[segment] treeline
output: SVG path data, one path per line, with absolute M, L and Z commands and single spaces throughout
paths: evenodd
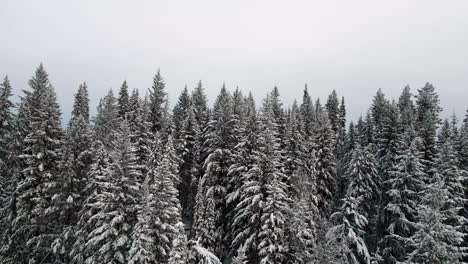
M 169 109 L 164 80 L 159 72 L 154 76 L 152 88 L 142 96 L 124 82 L 115 96 L 112 90 L 99 102 L 96 117 L 90 118 L 88 91 L 85 83 L 78 86 L 69 123 L 62 127 L 59 105 L 47 73 L 41 63 L 29 83 L 31 89 L 22 92 L 18 105 L 11 102 L 12 88 L 7 76 L 0 87 L 0 262 L 16 264 L 65 263 L 83 264 L 220 263 L 276 264 L 283 263 L 376 263 L 383 264 L 406 263 L 462 263 L 466 261 L 467 227 L 468 113 L 460 126 L 456 117 L 441 121 L 439 99 L 433 86 L 428 83 L 413 95 L 409 87 L 404 88 L 398 100 L 389 100 L 379 89 L 367 113 L 355 122 L 347 122 L 345 102 L 334 90 L 323 105 L 319 99 L 313 100 L 306 86 L 301 102 L 284 108 L 276 86 L 258 105 L 251 94 L 245 95 L 238 89 L 230 93 L 223 85 L 212 108 L 208 106 L 205 92 L 201 82 L 191 91 L 184 88 L 173 110 Z

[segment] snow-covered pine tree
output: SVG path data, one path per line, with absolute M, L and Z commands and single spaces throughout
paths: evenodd
M 405 86 L 398 100 L 398 106 L 400 115 L 400 119 L 402 124 L 402 129 L 404 130 L 408 127 L 414 125 L 416 109 L 415 108 L 413 100 L 413 95 L 409 86 Z
M 390 178 L 390 173 L 396 162 L 397 151 L 400 139 L 402 128 L 398 106 L 394 100 L 390 103 L 386 104 L 385 112 L 383 113 L 380 131 L 375 138 L 376 151 L 375 155 L 378 160 L 377 167 L 378 173 L 381 180 L 385 181 Z M 390 185 L 383 185 L 381 188 L 381 199 L 375 199 L 370 208 L 375 208 L 368 214 L 369 226 L 371 231 L 366 235 L 366 242 L 368 243 L 370 251 L 375 251 L 378 241 L 382 239 L 388 227 L 385 221 L 385 208 L 389 201 L 388 196 L 384 194 L 388 192 Z
M 334 224 L 328 231 L 326 235 L 327 243 L 330 247 L 334 248 L 338 252 L 333 252 L 331 263 L 365 264 L 370 264 L 370 255 L 364 240 L 362 236 L 367 225 L 367 221 L 366 217 L 359 213 L 358 206 L 359 208 L 360 198 L 355 198 L 348 195 L 343 199 L 343 203 L 338 211 L 332 214 L 330 218 Z
M 374 153 L 377 153 L 378 149 L 378 143 L 380 140 L 381 133 L 377 131 L 375 124 L 375 123 L 372 117 L 371 112 L 367 112 L 365 119 L 363 121 L 362 119 L 358 120 L 356 133 L 363 135 L 360 142 L 364 146 L 372 148 Z
M 391 102 L 393 103 L 387 104 L 381 125 L 381 129 L 376 140 L 377 148 L 378 150 L 376 155 L 378 159 L 379 165 L 378 167 L 381 178 L 385 180 L 389 177 L 388 173 L 394 165 L 394 160 L 396 155 L 396 151 L 398 147 L 399 137 L 401 133 L 401 123 L 398 110 L 398 106 L 395 102 Z
M 244 125 L 246 117 L 246 111 L 245 98 L 243 95 L 241 90 L 237 87 L 233 93 L 232 95 L 233 107 L 233 114 L 236 119 L 241 130 Z
M 285 137 L 285 143 L 283 151 L 284 159 L 284 172 L 287 178 L 288 194 L 290 197 L 309 196 L 312 194 L 313 189 L 311 185 L 314 184 L 313 175 L 313 167 L 314 157 L 313 153 L 309 155 L 306 155 L 306 143 L 304 139 L 304 135 L 299 107 L 297 105 L 296 101 L 294 101 L 291 109 L 287 115 Z
M 59 255 L 62 260 L 68 263 L 69 252 L 74 240 L 75 227 L 78 221 L 78 214 L 87 196 L 85 191 L 85 187 L 88 181 L 88 175 L 92 160 L 92 149 L 93 136 L 90 128 L 89 119 L 89 102 L 87 88 L 85 83 L 79 85 L 79 87 L 74 99 L 72 114 L 65 136 L 62 153 L 62 160 L 60 166 L 60 170 L 63 181 L 59 191 L 53 197 L 52 202 L 55 209 L 54 215 L 58 218 L 63 227 L 61 235 L 57 237 L 53 243 L 52 248 L 55 254 Z
M 188 260 L 188 246 L 187 237 L 185 232 L 185 228 L 182 222 L 180 222 L 176 224 L 176 232 L 177 230 L 176 236 L 173 240 L 172 244 L 172 248 L 170 254 L 169 261 L 168 259 L 168 264 L 186 264 Z
M 284 113 L 284 112 L 280 96 L 278 87 L 276 86 L 275 85 L 270 94 L 270 98 L 272 111 L 276 124 L 277 123 Z
M 221 264 L 221 262 L 217 256 L 212 253 L 213 252 L 209 250 L 202 246 L 196 241 L 190 241 L 189 245 L 190 249 L 189 250 L 189 254 L 187 264 Z
M 152 133 L 161 132 L 165 126 L 164 121 L 164 117 L 167 116 L 166 110 L 167 94 L 165 88 L 165 84 L 164 80 L 161 75 L 160 70 L 158 70 L 156 74 L 153 78 L 153 84 L 151 89 L 149 90 L 150 94 L 150 111 L 149 120 L 148 120 L 151 124 L 151 129 Z
M 57 218 L 53 217 L 51 211 L 60 210 L 52 206 L 51 201 L 63 182 L 60 177 L 59 171 L 60 151 L 63 135 L 60 118 L 61 114 L 56 99 L 54 89 L 50 83 L 47 73 L 42 64 L 37 69 L 34 76 L 29 82 L 32 92 L 26 94 L 28 108 L 28 115 L 25 121 L 30 129 L 24 140 L 24 147 L 20 156 L 23 160 L 21 169 L 22 174 L 16 189 L 17 197 L 16 203 L 17 213 L 16 217 L 13 221 L 13 236 L 10 240 L 14 240 L 22 247 L 16 249 L 17 261 L 33 263 L 44 261 L 53 261 L 54 257 L 51 251 L 51 243 L 60 232 L 61 225 Z
M 465 171 L 468 171 L 468 109 L 465 116 L 465 117 L 461 126 L 460 133 L 460 139 L 459 154 L 460 158 L 461 166 Z
M 448 119 L 444 119 L 440 128 L 437 135 L 437 141 L 438 147 L 443 145 L 449 141 L 453 140 L 452 133 L 452 126 L 449 121 Z
M 207 105 L 207 98 L 204 87 L 203 86 L 201 81 L 199 81 L 197 85 L 197 86 L 192 93 L 191 99 L 195 110 L 195 113 L 199 128 L 203 131 L 209 118 L 209 109 Z
M 191 98 L 186 84 L 184 88 L 180 95 L 176 104 L 173 109 L 173 113 L 172 118 L 174 127 L 173 134 L 173 139 L 176 145 L 176 149 L 179 153 L 179 148 L 181 147 L 180 138 L 180 134 L 182 130 L 184 125 L 184 121 L 186 120 L 188 113 L 189 109 L 191 106 Z
M 375 134 L 377 138 L 380 138 L 380 135 L 382 132 L 385 120 L 385 116 L 388 108 L 388 106 L 390 103 L 385 97 L 385 95 L 381 89 L 380 88 L 374 97 L 370 110 L 371 117 L 372 119 L 372 123 L 374 126 L 375 130 Z
M 422 154 L 420 150 L 422 144 L 421 139 L 417 137 L 413 127 L 409 126 L 404 133 L 400 137 L 395 163 L 389 174 L 389 178 L 383 184 L 387 186 L 386 198 L 387 202 L 384 208 L 385 215 L 384 226 L 386 229 L 384 236 L 379 243 L 379 253 L 385 264 L 400 262 L 404 261 L 408 253 L 412 251 L 412 245 L 409 238 L 414 234 L 418 205 L 420 201 L 420 197 L 419 193 L 424 185 L 424 178 L 423 167 L 421 162 Z
M 173 144 L 172 137 L 169 135 L 164 151 L 163 159 L 158 164 L 156 155 L 152 157 L 150 169 L 148 173 L 149 181 L 149 186 L 144 198 L 143 203 L 133 235 L 133 243 L 130 250 L 128 263 L 132 264 L 141 263 L 167 263 L 172 249 L 173 242 L 177 237 L 179 232 L 177 225 L 181 223 L 180 209 L 180 203 L 178 199 L 178 193 L 176 188 L 178 167 L 178 161 L 175 157 L 175 150 Z
M 103 170 L 92 171 L 100 174 L 94 175 L 96 187 L 92 192 L 85 207 L 88 207 L 88 223 L 85 225 L 90 225 L 90 230 L 85 243 L 85 249 L 86 263 L 108 263 L 112 264 L 123 263 L 127 263 L 128 252 L 132 242 L 131 236 L 133 227 L 136 222 L 137 208 L 140 198 L 140 186 L 137 179 L 141 177 L 137 164 L 135 152 L 135 146 L 131 139 L 131 133 L 130 128 L 126 119 L 121 122 L 120 128 L 117 132 L 116 138 L 112 143 L 112 150 L 109 152 L 111 161 L 110 167 Z
M 72 249 L 69 254 L 70 258 L 70 263 L 77 264 L 83 264 L 88 257 L 94 254 L 94 250 L 85 247 L 87 242 L 89 233 L 94 229 L 99 220 L 96 216 L 107 205 L 102 202 L 103 198 L 102 194 L 109 191 L 108 186 L 110 182 L 110 172 L 112 161 L 106 147 L 99 141 L 93 142 L 92 151 L 92 156 L 93 160 L 88 173 L 88 180 L 85 189 L 85 193 L 89 194 L 89 195 L 84 202 L 82 207 L 78 214 L 79 218 L 76 228 Z
M 16 187 L 16 179 L 15 146 L 15 117 L 13 113 L 14 105 L 10 98 L 12 95 L 12 88 L 8 77 L 6 76 L 0 86 L 0 262 L 6 263 L 7 259 L 3 259 L 4 252 L 2 251 L 8 247 L 9 233 L 11 225 L 11 219 L 13 211 L 11 206 L 14 199 L 13 193 Z
M 347 138 L 346 129 L 346 110 L 344 98 L 342 96 L 341 103 L 339 106 L 338 113 L 338 128 L 336 142 L 337 166 L 337 183 L 338 193 L 337 198 L 341 200 L 344 196 L 343 190 L 345 189 L 346 184 L 346 180 L 344 176 L 346 169 L 347 164 L 346 153 L 346 136 Z
M 216 226 L 217 212 L 215 206 L 215 201 L 213 196 L 213 192 L 207 192 L 207 187 L 203 185 L 203 182 L 199 182 L 198 184 L 194 210 L 194 221 L 192 231 L 192 238 L 191 242 L 196 242 L 202 246 L 212 252 L 216 247 L 216 243 L 221 239 L 217 233 Z
M 118 117 L 119 119 L 117 100 L 114 96 L 111 88 L 108 93 L 105 97 L 101 99 L 97 108 L 97 114 L 94 119 L 94 131 L 96 139 L 102 142 L 105 146 L 110 148 L 112 143 L 115 138 L 115 134 L 119 126 Z
M 342 97 L 341 102 L 339 108 L 339 115 L 338 113 L 339 123 L 338 121 L 339 127 L 337 128 L 344 130 L 346 130 L 346 110 L 345 101 L 344 97 Z
M 247 219 L 241 219 L 237 217 L 239 211 L 243 207 L 240 204 L 247 194 L 245 192 L 246 185 L 250 184 L 247 181 L 250 176 L 249 172 L 254 166 L 256 161 L 256 157 L 255 153 L 258 149 L 259 142 L 258 139 L 260 131 L 259 122 L 256 112 L 252 112 L 248 119 L 246 126 L 239 144 L 235 148 L 233 152 L 233 164 L 230 166 L 228 174 L 232 188 L 227 197 L 227 203 L 232 210 L 229 216 L 230 225 L 228 234 L 232 241 L 231 246 L 232 252 L 229 252 L 234 255 L 240 247 L 242 247 L 244 241 L 237 239 L 240 233 L 244 233 L 245 227 L 250 225 Z
M 118 108 L 118 114 L 121 119 L 125 119 L 127 113 L 131 111 L 129 102 L 130 98 L 128 90 L 128 85 L 126 80 L 125 79 L 121 86 L 119 91 L 119 95 L 117 100 Z
M 196 118 L 194 106 L 190 106 L 187 110 L 187 114 L 185 120 L 183 121 L 182 128 L 180 132 L 180 145 L 179 150 L 180 154 L 179 175 L 180 182 L 177 186 L 179 193 L 179 198 L 182 209 L 182 219 L 190 229 L 192 227 L 194 215 L 193 214 L 195 197 L 199 179 L 198 178 L 200 167 L 199 169 L 200 149 L 200 144 L 199 140 L 200 132 Z
M 349 183 L 347 195 L 353 197 L 362 197 L 358 208 L 360 212 L 365 215 L 370 212 L 373 206 L 373 201 L 379 201 L 381 188 L 381 178 L 377 171 L 377 162 L 368 147 L 364 148 L 358 142 L 352 152 L 351 159 L 345 174 Z
M 247 223 L 235 223 L 236 208 L 240 201 L 241 192 L 244 181 L 245 175 L 254 165 L 255 159 L 254 152 L 256 151 L 258 143 L 257 141 L 259 130 L 259 123 L 255 107 L 255 103 L 253 100 L 249 110 L 249 114 L 246 118 L 245 125 L 241 132 L 241 136 L 239 144 L 237 144 L 233 150 L 233 163 L 229 169 L 228 176 L 230 179 L 230 184 L 231 186 L 230 191 L 227 196 L 227 202 L 229 209 L 229 213 L 228 218 L 230 222 L 229 231 L 228 235 L 232 241 L 238 234 L 238 233 L 243 231 L 243 226 Z M 231 247 L 231 254 L 235 255 L 239 246 L 234 240 Z
M 159 160 L 162 154 L 161 145 L 157 144 L 156 135 L 151 134 L 151 123 L 147 121 L 147 117 L 144 104 L 139 97 L 138 91 L 134 90 L 130 99 L 130 104 L 129 112 L 127 114 L 127 118 L 131 132 L 131 140 L 135 147 L 135 153 L 137 160 L 137 165 L 139 168 L 142 177 L 138 179 L 139 183 L 142 184 L 148 170 L 148 165 L 153 151 L 158 153 Z
M 331 126 L 333 130 L 337 135 L 338 131 L 338 127 L 340 126 L 339 121 L 340 123 L 339 117 L 340 113 L 339 106 L 339 100 L 337 94 L 335 90 L 333 90 L 331 94 L 329 96 L 325 105 L 325 107 L 327 111 Z
M 463 210 L 466 203 L 465 194 L 465 189 L 464 185 L 466 181 L 466 172 L 460 168 L 460 162 L 455 147 L 457 142 L 453 139 L 451 139 L 451 131 L 446 139 L 439 142 L 438 141 L 440 153 L 436 159 L 436 164 L 438 172 L 444 181 L 447 189 L 449 198 L 446 205 L 447 207 L 452 208 L 452 215 L 447 215 L 447 221 L 445 222 L 456 228 L 460 231 L 464 231 L 468 222 L 463 214 Z
M 5 263 L 17 263 L 22 259 L 26 262 L 25 258 L 21 257 L 24 252 L 24 245 L 25 241 L 14 235 L 16 231 L 14 225 L 14 220 L 17 215 L 17 195 L 16 191 L 18 184 L 22 177 L 22 168 L 26 167 L 26 161 L 21 157 L 25 144 L 24 140 L 31 130 L 30 113 L 32 103 L 30 99 L 31 95 L 31 91 L 23 91 L 25 95 L 20 97 L 20 102 L 17 107 L 18 111 L 14 120 L 14 131 L 11 143 L 12 144 L 10 154 L 11 155 L 9 161 L 12 162 L 11 171 L 13 179 L 12 194 L 8 208 L 4 213 L 10 223 L 7 232 L 2 233 L 2 247 L 0 253 L 2 258 L 1 261 Z
M 86 82 L 83 82 L 83 83 L 79 85 L 78 89 L 74 97 L 74 103 L 72 111 L 71 116 L 70 122 L 72 122 L 75 117 L 82 116 L 85 121 L 85 122 L 89 123 L 90 119 L 90 115 L 88 90 Z
M 312 125 L 313 127 L 313 122 L 314 108 L 313 103 L 308 91 L 307 86 L 306 84 L 305 87 L 303 94 L 303 100 L 301 105 L 300 108 L 304 130 L 306 140 L 311 140 L 311 139 L 313 131 Z
M 334 150 L 335 148 L 335 135 L 332 129 L 326 112 L 319 115 L 319 121 L 314 141 L 315 145 L 315 163 L 314 169 L 317 192 L 317 206 L 324 217 L 330 212 L 336 189 L 336 158 Z
M 318 210 L 314 203 L 306 196 L 303 196 L 298 198 L 292 199 L 291 212 L 286 228 L 285 234 L 288 242 L 288 263 L 310 263 L 314 257 L 315 250 L 317 250 L 317 239 L 318 241 L 317 228 Z
M 200 132 L 199 140 L 200 144 L 199 163 L 199 169 L 198 174 L 196 178 L 201 179 L 205 173 L 204 164 L 207 158 L 211 151 L 210 141 L 208 139 L 210 136 L 212 131 L 212 127 L 208 126 L 211 115 L 211 111 L 208 107 L 207 102 L 207 97 L 204 88 L 200 80 L 196 87 L 193 91 L 191 97 L 191 101 L 194 109 L 195 117 L 197 121 Z M 198 184 L 196 184 L 198 190 Z
M 454 207 L 450 205 L 450 194 L 446 184 L 442 176 L 436 172 L 430 184 L 426 186 L 422 192 L 422 200 L 418 207 L 418 213 L 416 226 L 416 231 L 411 238 L 411 242 L 415 249 L 409 254 L 405 263 L 431 263 L 452 264 L 463 263 L 462 259 L 466 254 L 466 249 L 460 246 L 463 241 L 464 235 L 459 228 L 453 226 L 447 223 L 452 216 L 458 214 L 460 207 Z
M 418 94 L 416 98 L 416 113 L 417 131 L 423 142 L 422 149 L 424 154 L 423 159 L 424 166 L 426 167 L 424 171 L 428 174 L 429 178 L 435 173 L 434 168 L 435 168 L 434 163 L 437 155 L 436 138 L 436 130 L 441 122 L 439 115 L 442 109 L 439 104 L 439 98 L 433 85 L 427 82 L 424 87 L 418 90 Z
M 0 202 L 2 209 L 10 195 L 13 190 L 11 190 L 12 184 L 11 180 L 9 173 L 10 170 L 9 165 L 9 145 L 11 140 L 13 139 L 14 119 L 13 111 L 14 105 L 10 98 L 12 95 L 12 88 L 9 80 L 7 76 L 6 76 L 3 81 L 0 85 L 0 194 Z M 0 233 L 3 233 L 3 223 L 0 219 Z
M 206 152 L 209 153 L 204 163 L 204 167 L 205 173 L 201 181 L 202 185 L 206 188 L 206 197 L 212 193 L 214 200 L 217 214 L 216 221 L 217 232 L 220 237 L 224 237 L 227 222 L 225 218 L 227 213 L 226 210 L 226 195 L 229 191 L 229 187 L 228 170 L 232 163 L 232 149 L 238 142 L 238 122 L 233 113 L 232 97 L 223 84 L 223 86 L 216 100 L 213 110 L 212 119 L 208 125 L 210 131 L 207 135 L 203 144 Z M 220 256 L 224 256 L 225 246 L 218 242 L 218 247 L 213 251 Z M 231 244 L 228 242 L 224 241 L 225 244 Z
M 291 201 L 287 194 L 287 185 L 282 181 L 285 177 L 281 170 L 280 157 L 280 153 L 278 149 L 278 142 L 275 133 L 275 125 L 271 109 L 268 111 L 263 111 L 261 119 L 262 123 L 260 132 L 259 143 L 259 148 L 256 154 L 256 162 L 254 167 L 247 173 L 253 176 L 251 188 L 246 190 L 248 196 L 241 200 L 241 204 L 245 201 L 247 206 L 247 210 L 254 211 L 250 221 L 258 218 L 259 223 L 251 222 L 251 225 L 260 229 L 257 236 L 258 242 L 250 245 L 250 249 L 255 245 L 258 252 L 253 253 L 258 257 L 259 263 L 263 264 L 284 263 L 287 259 L 288 243 L 285 232 L 288 218 L 291 214 L 290 207 Z M 264 191 L 263 196 L 258 192 L 257 188 Z M 255 180 L 259 184 L 255 188 Z M 255 208 L 263 208 L 258 210 Z

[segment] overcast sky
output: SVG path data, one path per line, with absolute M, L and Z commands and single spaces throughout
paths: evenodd
M 56 89 L 66 120 L 71 110 L 72 96 L 81 81 L 86 81 L 89 87 L 93 111 L 99 98 L 111 88 L 118 89 L 123 80 L 127 80 L 131 88 L 145 89 L 150 87 L 154 73 L 160 68 L 166 82 L 171 102 L 174 103 L 185 84 L 192 89 L 198 80 L 203 80 L 211 104 L 224 81 L 230 90 L 238 86 L 244 91 L 251 90 L 259 101 L 273 86 L 278 85 L 286 106 L 296 97 L 300 102 L 305 82 L 314 98 L 318 96 L 324 100 L 333 89 L 345 97 L 350 115 L 355 118 L 365 111 L 378 88 L 382 88 L 389 97 L 397 97 L 405 85 L 409 84 L 414 91 L 428 81 L 435 85 L 440 95 L 445 117 L 455 111 L 460 118 L 468 106 L 468 1 L 402 1 L 297 1 L 247 0 L 225 1 L 221 0 L 197 1 L 129 1 L 107 0 L 92 1 L 4 0 L 0 9 L 0 76 L 8 74 L 16 91 L 27 88 L 27 82 L 40 62 L 44 64 Z

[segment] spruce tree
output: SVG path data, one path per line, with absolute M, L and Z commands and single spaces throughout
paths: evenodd
M 252 216 L 251 220 L 258 219 L 259 223 L 251 223 L 253 227 L 260 227 L 258 234 L 258 244 L 254 242 L 250 247 L 255 246 L 259 251 L 253 255 L 257 255 L 261 264 L 284 263 L 287 259 L 286 255 L 287 249 L 287 244 L 285 232 L 288 217 L 290 214 L 290 200 L 287 194 L 287 187 L 282 180 L 285 176 L 278 169 L 280 158 L 280 154 L 277 149 L 278 145 L 274 130 L 274 125 L 271 112 L 264 112 L 262 117 L 263 121 L 261 137 L 259 139 L 260 143 L 260 147 L 257 153 L 256 164 L 249 173 L 254 177 L 258 177 L 257 181 L 261 185 L 256 188 L 254 179 L 248 181 L 253 183 L 252 188 L 246 190 L 248 196 L 241 200 L 246 201 L 247 209 L 255 212 L 255 208 L 260 208 L 258 217 Z M 263 199 L 255 194 L 258 187 L 265 191 Z M 258 202 L 263 200 L 262 207 Z
M 179 197 L 183 213 L 182 218 L 189 228 L 192 226 L 194 215 L 193 216 L 194 204 L 198 182 L 200 152 L 200 143 L 199 141 L 200 133 L 193 106 L 191 106 L 187 111 L 187 115 L 182 125 L 182 129 L 180 133 L 180 144 L 179 148 L 180 155 L 179 174 L 180 182 L 177 186 L 179 193 Z
M 32 92 L 27 94 L 28 114 L 26 121 L 30 129 L 24 140 L 24 147 L 20 156 L 22 160 L 22 174 L 16 189 L 17 197 L 16 203 L 17 213 L 16 217 L 13 221 L 13 239 L 22 247 L 16 249 L 17 261 L 21 263 L 27 261 L 31 263 L 46 261 L 53 261 L 56 256 L 51 252 L 51 243 L 61 231 L 61 224 L 56 216 L 62 208 L 52 206 L 54 195 L 59 192 L 63 181 L 60 176 L 59 171 L 60 151 L 63 135 L 60 118 L 61 114 L 56 99 L 54 89 L 50 83 L 47 73 L 42 64 L 37 69 L 35 75 L 29 82 Z
M 418 133 L 423 142 L 423 161 L 425 168 L 425 172 L 431 177 L 434 173 L 434 162 L 437 154 L 436 141 L 436 131 L 440 123 L 439 114 L 442 110 L 439 104 L 439 99 L 434 87 L 431 83 L 427 83 L 424 87 L 418 90 L 418 94 L 416 100 L 416 120 L 418 129 Z
M 115 133 L 118 129 L 119 125 L 119 116 L 118 109 L 117 100 L 114 96 L 112 90 L 109 90 L 108 94 L 103 98 L 101 99 L 97 108 L 97 114 L 94 120 L 94 130 L 96 139 L 100 141 L 110 148 L 112 143 L 115 138 Z
M 300 107 L 300 111 L 302 116 L 302 120 L 304 127 L 305 136 L 307 140 L 310 140 L 312 135 L 313 130 L 312 128 L 313 112 L 314 112 L 313 108 L 313 104 L 310 96 L 308 92 L 307 85 L 306 85 L 304 90 L 302 103 Z
M 411 242 L 415 249 L 409 254 L 405 263 L 444 263 L 448 264 L 463 263 L 462 259 L 466 254 L 466 249 L 459 246 L 463 241 L 464 235 L 461 230 L 447 223 L 451 216 L 455 214 L 459 211 L 459 207 L 453 207 L 448 204 L 450 201 L 450 194 L 444 180 L 440 174 L 436 173 L 430 184 L 426 186 L 422 192 L 422 200 L 418 207 L 418 213 L 416 225 L 416 231 L 411 238 Z
M 280 97 L 279 90 L 277 86 L 275 86 L 271 92 L 271 98 L 270 96 L 272 110 L 273 116 L 277 124 L 278 122 L 279 124 L 279 120 L 283 115 L 283 110 L 282 103 Z
M 360 202 L 360 198 L 355 198 L 348 195 L 343 199 L 343 203 L 338 211 L 332 214 L 330 218 L 334 225 L 329 229 L 326 235 L 327 243 L 329 247 L 335 248 L 337 252 L 333 252 L 333 256 L 332 263 L 366 264 L 370 264 L 370 255 L 366 245 L 362 236 L 367 225 L 367 221 L 366 217 L 359 213 L 358 207 Z
M 319 122 L 315 137 L 315 165 L 314 170 L 317 189 L 317 205 L 320 211 L 324 213 L 325 215 L 330 212 L 336 188 L 336 157 L 334 152 L 335 146 L 335 135 L 332 129 L 327 116 L 325 112 L 320 115 Z
M 192 94 L 192 103 L 194 107 L 195 111 L 196 118 L 199 126 L 201 130 L 205 130 L 204 129 L 205 126 L 208 121 L 209 115 L 209 109 L 207 105 L 207 98 L 204 87 L 203 86 L 201 81 L 199 81 L 196 88 L 194 90 Z
M 159 69 L 156 74 L 153 78 L 153 84 L 151 89 L 149 90 L 150 94 L 149 99 L 150 97 L 150 112 L 149 121 L 151 124 L 151 131 L 154 133 L 162 131 L 166 124 L 164 124 L 164 118 L 167 114 L 166 111 L 167 111 L 166 107 L 167 95 L 165 89 L 165 84 L 164 80 L 161 75 Z
M 169 255 L 170 255 L 168 262 L 168 264 L 185 264 L 187 263 L 188 255 L 188 248 L 187 237 L 186 237 L 184 225 L 180 222 L 180 223 L 176 224 L 176 228 L 177 232 L 172 244 L 172 249 Z
M 381 181 L 380 176 L 377 171 L 377 163 L 373 155 L 368 148 L 364 148 L 358 143 L 353 150 L 346 174 L 349 182 L 348 191 L 348 195 L 354 197 L 362 197 L 360 208 L 361 213 L 366 214 L 370 212 L 372 208 L 372 201 L 378 200 L 380 199 Z
M 134 145 L 135 143 L 135 153 L 138 167 L 141 172 L 142 177 L 138 178 L 139 184 L 143 183 L 146 174 L 148 170 L 148 165 L 153 151 L 157 152 L 158 157 L 160 158 L 162 154 L 162 150 L 158 144 L 156 138 L 151 132 L 151 124 L 147 120 L 143 102 L 139 98 L 137 90 L 135 90 L 132 95 L 130 102 L 131 107 L 130 111 L 127 115 L 129 125 L 131 132 L 131 140 Z
M 92 162 L 88 174 L 88 180 L 85 189 L 85 193 L 90 194 L 86 198 L 78 214 L 79 218 L 78 222 L 76 225 L 76 231 L 74 237 L 74 242 L 71 250 L 69 254 L 70 259 L 70 263 L 77 264 L 83 264 L 88 257 L 95 253 L 94 251 L 86 247 L 86 243 L 88 240 L 88 236 L 98 223 L 98 219 L 96 217 L 105 206 L 102 202 L 104 198 L 103 193 L 108 193 L 108 185 L 112 179 L 110 177 L 112 161 L 107 149 L 100 140 L 93 143 L 92 150 Z
M 340 125 L 340 117 L 339 100 L 337 94 L 335 90 L 333 90 L 331 94 L 329 96 L 325 106 L 327 111 L 331 126 L 334 132 L 337 133 Z
M 389 102 L 385 97 L 385 95 L 381 89 L 380 88 L 374 97 L 370 110 L 370 112 L 372 119 L 373 125 L 375 126 L 375 130 L 378 138 L 383 129 L 386 112 L 389 104 Z
M 166 263 L 169 259 L 173 241 L 177 238 L 179 232 L 177 225 L 181 223 L 180 210 L 181 210 L 176 187 L 178 160 L 174 159 L 175 155 L 175 150 L 170 135 L 166 144 L 163 157 L 159 165 L 156 163 L 155 157 L 152 158 L 152 166 L 148 172 L 149 184 L 147 192 L 143 201 L 144 202 L 138 218 L 133 235 L 133 243 L 129 252 L 129 263 Z
M 188 113 L 189 109 L 191 106 L 191 98 L 186 85 L 183 90 L 178 99 L 178 101 L 176 105 L 175 105 L 173 109 L 173 113 L 172 117 L 174 125 L 174 131 L 173 135 L 174 141 L 176 144 L 176 149 L 179 150 L 180 140 L 180 134 L 182 130 L 184 125 L 184 121 L 186 120 Z
M 403 90 L 398 100 L 398 106 L 400 114 L 400 118 L 402 123 L 402 126 L 404 130 L 408 127 L 412 125 L 415 120 L 415 115 L 416 111 L 413 100 L 412 101 L 413 94 L 412 94 L 409 86 L 406 86 Z
M 136 161 L 135 147 L 131 140 L 131 132 L 127 122 L 124 118 L 117 133 L 117 137 L 112 143 L 112 149 L 109 154 L 111 162 L 110 166 L 106 166 L 93 171 L 94 184 L 97 185 L 93 189 L 85 207 L 88 211 L 84 213 L 88 217 L 88 221 L 84 224 L 89 226 L 89 233 L 86 240 L 84 252 L 86 263 L 127 263 L 128 252 L 132 243 L 132 230 L 136 222 L 137 208 L 140 197 L 140 186 L 137 179 L 141 177 Z
M 17 172 L 15 160 L 16 160 L 15 137 L 15 117 L 13 113 L 14 105 L 10 98 L 12 95 L 12 88 L 8 77 L 5 77 L 3 81 L 0 85 L 0 242 L 0 262 L 6 262 L 7 260 L 2 258 L 4 254 L 3 250 L 8 248 L 9 233 L 11 225 L 11 221 L 14 211 L 12 204 L 14 201 L 14 191 L 17 183 L 16 178 Z
M 124 119 L 129 111 L 131 111 L 129 103 L 130 97 L 129 98 L 128 85 L 126 79 L 122 84 L 119 91 L 119 96 L 117 100 L 118 106 L 118 114 L 121 119 Z
M 232 162 L 232 148 L 238 143 L 238 124 L 237 120 L 233 114 L 233 110 L 232 97 L 225 87 L 223 86 L 216 100 L 213 110 L 213 115 L 212 119 L 208 125 L 209 131 L 205 140 L 203 143 L 208 155 L 204 163 L 204 167 L 205 173 L 202 179 L 202 183 L 206 188 L 207 195 L 212 195 L 215 200 L 215 205 L 217 214 L 216 221 L 217 233 L 223 238 L 226 230 L 226 195 L 229 191 L 229 180 L 227 176 L 228 170 Z M 214 252 L 218 255 L 222 255 L 225 247 L 218 243 L 218 247 Z
M 78 212 L 80 211 L 84 201 L 87 197 L 85 187 L 88 181 L 88 175 L 92 161 L 92 133 L 90 129 L 89 116 L 88 94 L 86 84 L 80 85 L 76 94 L 70 122 L 65 135 L 65 139 L 62 152 L 63 157 L 60 166 L 61 176 L 63 180 L 60 190 L 54 196 L 53 205 L 57 211 L 55 214 L 59 219 L 63 227 L 61 235 L 56 238 L 52 246 L 55 254 L 58 254 L 63 261 L 68 262 L 68 254 L 73 243 L 73 239 L 76 231 L 76 225 L 78 221 Z
M 420 201 L 420 197 L 419 193 L 424 185 L 424 176 L 422 164 L 421 141 L 412 127 L 408 127 L 404 134 L 400 137 L 396 159 L 395 163 L 389 174 L 390 176 L 384 183 L 387 190 L 385 195 L 388 202 L 384 208 L 385 223 L 386 229 L 384 236 L 379 243 L 380 254 L 383 259 L 383 263 L 392 263 L 404 261 L 408 253 L 412 251 L 412 243 L 410 243 L 410 237 L 414 234 L 417 215 L 418 205 Z
M 465 117 L 460 130 L 460 145 L 458 149 L 460 158 L 461 166 L 465 171 L 468 171 L 468 109 L 465 116 Z

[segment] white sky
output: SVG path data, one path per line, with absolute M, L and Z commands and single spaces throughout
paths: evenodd
M 409 84 L 414 91 L 428 81 L 437 87 L 447 117 L 455 110 L 460 119 L 468 105 L 468 1 L 401 1 L 381 1 L 377 0 L 355 1 L 300 1 L 248 0 L 226 1 L 221 0 L 179 1 L 134 1 L 102 0 L 96 1 L 4 0 L 0 9 L 0 76 L 8 74 L 16 90 L 26 89 L 28 80 L 40 62 L 44 62 L 58 95 L 66 120 L 71 110 L 72 96 L 81 81 L 87 81 L 90 91 L 93 111 L 98 100 L 111 87 L 117 90 L 124 79 L 128 81 L 131 88 L 147 89 L 150 85 L 154 74 L 159 67 L 166 81 L 171 102 L 174 103 L 185 84 L 192 88 L 200 78 L 204 82 L 211 104 L 224 81 L 230 90 L 238 86 L 245 91 L 251 90 L 259 101 L 275 84 L 279 87 L 286 106 L 295 98 L 301 100 L 303 87 L 306 82 L 313 97 L 321 96 L 322 103 L 333 89 L 345 97 L 350 115 L 353 119 L 365 111 L 378 88 L 383 88 L 388 97 L 397 97 L 405 85 Z

